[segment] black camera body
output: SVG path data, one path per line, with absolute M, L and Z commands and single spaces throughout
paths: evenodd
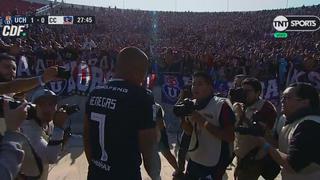
M 247 125 L 249 126 L 243 126 L 241 125 L 235 128 L 235 132 L 237 132 L 242 135 L 249 135 L 263 137 L 265 133 L 265 129 L 258 123 L 261 122 L 262 122 L 262 114 L 261 116 L 257 110 L 252 116 L 252 121 Z
M 235 128 L 235 132 L 237 132 L 242 135 L 250 135 L 254 136 L 263 137 L 265 133 L 265 131 L 258 123 L 254 121 L 255 122 L 250 123 L 249 127 L 241 126 L 239 126 Z
M 0 96 L 0 117 L 2 118 L 4 117 L 3 106 L 4 100 L 8 101 L 9 103 L 9 108 L 11 109 L 15 109 L 23 103 L 22 101 L 18 101 L 13 99 L 9 97 Z M 29 102 L 28 101 L 27 108 L 28 108 L 27 113 L 27 120 L 35 119 L 36 117 L 36 105 Z M 66 111 L 67 114 L 70 115 L 74 113 L 79 111 L 80 109 L 78 105 L 77 104 L 71 105 L 65 104 L 59 107 Z
M 61 66 L 58 66 L 58 73 L 57 77 L 64 79 L 69 79 L 71 75 L 71 72 L 66 70 L 67 69 Z
M 80 111 L 80 109 L 78 105 L 77 104 L 71 105 L 65 104 L 59 107 L 66 111 L 67 114 L 70 115 L 76 112 Z
M 174 105 L 173 109 L 173 113 L 177 116 L 180 117 L 184 117 L 190 115 L 195 109 L 196 111 L 196 106 L 194 102 L 193 103 L 192 99 L 187 98 L 185 99 L 181 102 L 175 105 Z
M 246 96 L 247 98 L 245 90 L 242 88 L 233 88 L 231 89 L 230 89 L 229 93 L 230 97 L 230 101 L 233 102 L 237 102 L 244 103 L 245 105 L 246 101 Z
M 13 99 L 13 98 L 2 96 L 0 96 L 0 117 L 3 118 L 4 116 L 3 106 L 4 100 L 8 101 L 9 107 L 11 109 L 15 109 L 23 103 L 22 101 L 18 101 Z M 36 117 L 36 105 L 31 103 L 28 103 L 27 106 L 27 120 L 34 119 L 32 118 Z

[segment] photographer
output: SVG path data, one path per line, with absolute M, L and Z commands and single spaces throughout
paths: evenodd
M 190 159 L 187 166 L 186 175 L 186 179 L 204 179 L 208 178 L 217 179 L 221 179 L 226 169 L 230 162 L 232 154 L 231 145 L 234 139 L 234 127 L 235 117 L 230 104 L 226 99 L 217 97 L 213 95 L 212 79 L 209 75 L 203 72 L 198 72 L 193 75 L 192 84 L 192 94 L 195 99 L 191 101 L 195 101 L 195 105 L 189 109 L 187 107 L 188 114 L 183 114 L 177 113 L 177 108 L 175 111 L 177 116 L 191 116 L 190 119 L 183 127 L 186 132 L 192 132 L 189 148 L 189 153 Z
M 30 120 L 26 120 L 21 126 L 21 132 L 29 138 L 30 142 L 36 153 L 40 157 L 42 165 L 42 174 L 40 179 L 44 180 L 47 179 L 48 173 L 49 164 L 55 163 L 57 161 L 58 155 L 61 152 L 64 133 L 63 127 L 68 115 L 62 108 L 57 109 L 57 97 L 55 93 L 49 90 L 45 89 L 37 89 L 32 96 L 32 103 L 36 104 L 36 115 Z M 24 166 L 28 169 L 29 164 L 28 160 Z
M 0 54 L 0 94 L 5 94 L 14 93 L 25 92 L 37 87 L 38 86 L 43 86 L 48 82 L 60 79 L 56 76 L 58 76 L 58 67 L 54 66 L 47 68 L 44 72 L 42 76 L 35 77 L 31 78 L 15 79 L 16 77 L 16 68 L 15 57 L 11 56 L 7 54 L 3 53 L 4 54 Z
M 248 78 L 248 76 L 243 74 L 239 74 L 234 77 L 233 86 L 234 87 L 230 89 L 228 93 L 228 97 L 230 100 L 232 104 L 239 102 L 244 103 L 245 101 L 245 96 L 243 91 L 241 87 L 241 84 L 244 79 Z
M 252 136 L 249 135 L 263 136 L 267 138 L 270 143 L 272 139 L 272 129 L 277 116 L 275 108 L 269 101 L 261 99 L 260 96 L 262 89 L 260 82 L 254 78 L 247 78 L 242 81 L 242 89 L 245 95 L 245 104 L 237 102 L 233 106 L 237 117 L 235 142 L 234 147 L 235 154 L 237 158 L 237 165 L 235 171 L 235 178 L 242 180 L 257 180 L 261 174 L 266 179 L 274 179 L 280 171 L 279 166 L 266 155 L 266 153 L 261 153 L 262 150 L 256 144 L 252 143 Z
M 281 174 L 283 180 L 318 180 L 320 176 L 320 147 L 318 141 L 320 138 L 320 124 L 319 101 L 317 90 L 309 84 L 303 83 L 295 83 L 286 88 L 281 99 L 282 106 L 281 110 L 285 118 L 285 124 L 279 135 L 279 150 L 276 149 L 269 144 L 264 138 L 260 137 L 254 139 L 264 151 L 270 155 L 278 164 L 282 166 Z
M 8 101 L 4 101 L 3 105 L 4 117 L 6 121 L 7 127 L 6 131 L 3 137 L 1 134 L 0 151 L 0 175 L 1 179 L 8 180 L 14 179 L 20 170 L 23 160 L 24 156 L 24 152 L 21 147 L 21 143 L 16 141 L 12 140 L 13 136 L 16 136 L 19 127 L 22 122 L 26 117 L 27 113 L 26 106 L 28 104 L 24 103 L 17 108 L 12 110 L 9 107 Z
M 185 168 L 185 164 L 186 158 L 188 151 L 191 137 L 192 131 L 192 129 L 190 129 L 186 131 L 184 130 L 182 131 L 181 138 L 180 142 L 177 145 L 179 146 L 178 155 L 178 171 L 177 171 L 172 175 L 178 179 L 184 175 Z M 182 103 L 184 99 L 193 97 L 192 96 L 191 90 L 191 86 L 186 86 L 181 92 L 179 96 L 179 100 L 177 101 L 177 105 L 178 104 Z M 185 129 L 189 127 L 188 124 L 187 117 L 182 116 L 181 118 L 180 116 L 180 125 L 182 129 Z M 184 128 L 182 127 L 187 126 Z
M 42 76 L 35 77 L 31 78 L 15 79 L 16 77 L 16 66 L 15 57 L 9 55 L 5 53 L 1 53 L 3 54 L 0 54 L 0 95 L 5 95 L 9 97 L 13 97 L 15 93 L 23 93 L 32 89 L 38 86 L 44 86 L 45 84 L 46 83 L 51 81 L 61 79 L 57 76 L 59 76 L 59 67 L 55 66 L 50 67 L 45 70 Z M 2 133 L 4 132 L 6 127 L 4 119 L 0 119 L 0 132 Z
M 2 141 L 1 142 L 1 154 L 0 159 L 1 166 L 5 168 L 4 170 L 1 170 L 1 177 L 4 179 L 14 179 L 20 168 L 23 163 L 22 159 L 23 155 L 26 157 L 23 159 L 34 159 L 35 157 L 32 152 L 32 148 L 29 143 L 27 138 L 16 130 L 20 129 L 19 128 L 21 123 L 26 117 L 26 108 L 27 104 L 25 103 L 19 106 L 15 110 L 8 107 L 7 100 L 3 100 L 3 106 L 4 118 L 1 118 L 0 125 Z M 51 67 L 45 70 L 44 74 L 42 76 L 31 78 L 18 79 L 14 80 L 16 76 L 16 67 L 15 58 L 3 52 L 0 56 L 0 95 L 6 94 L 7 96 L 2 98 L 13 100 L 10 98 L 14 93 L 18 93 L 27 91 L 52 80 L 57 80 L 58 68 L 56 67 Z

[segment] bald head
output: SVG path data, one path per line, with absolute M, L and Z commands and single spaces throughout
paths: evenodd
M 117 60 L 115 68 L 115 76 L 120 77 L 126 80 L 138 85 L 138 84 L 142 83 L 146 75 L 148 68 L 149 63 L 147 55 L 141 50 L 135 47 L 127 47 L 123 49 L 122 49 L 119 54 L 117 58 Z

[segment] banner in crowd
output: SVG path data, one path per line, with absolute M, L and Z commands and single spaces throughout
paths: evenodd
M 162 101 L 163 103 L 172 104 L 172 105 L 175 104 L 179 97 L 180 92 L 184 85 L 183 78 L 182 76 L 178 75 L 167 74 L 163 74 L 159 81 L 160 81 L 161 87 L 161 95 Z
M 92 60 L 88 60 L 88 63 L 84 61 L 80 62 L 74 61 L 70 61 L 62 65 L 66 68 L 66 70 L 70 71 L 71 75 L 69 79 L 51 82 L 46 84 L 46 88 L 50 89 L 56 93 L 61 96 L 75 94 L 82 95 L 86 95 L 93 90 L 96 86 L 101 85 L 108 80 L 111 76 L 110 71 L 106 70 L 105 65 L 108 63 L 103 61 L 106 59 L 102 59 L 100 62 Z M 41 59 L 37 59 L 32 63 L 32 67 L 24 56 L 22 56 L 17 63 L 17 77 L 25 77 L 41 75 L 48 66 L 48 64 L 45 60 Z
M 182 77 L 178 75 L 173 75 L 163 74 L 163 82 L 164 82 L 162 86 L 162 102 L 165 103 L 172 104 L 176 103 L 180 91 L 182 87 L 186 85 L 190 85 L 190 83 L 191 77 Z M 264 99 L 271 101 L 276 107 L 279 103 L 280 97 L 280 91 L 277 79 L 268 79 L 270 80 L 261 81 L 262 89 L 263 89 L 261 95 Z M 226 97 L 228 94 L 229 89 L 232 87 L 232 82 L 228 81 L 214 81 L 213 83 L 214 89 L 216 93 L 220 93 L 222 96 Z
M 292 67 L 288 72 L 286 80 L 286 85 L 296 82 L 306 82 L 311 84 L 320 91 L 320 67 L 315 70 L 308 72 L 303 71 L 296 68 Z M 261 81 L 262 89 L 261 97 L 272 102 L 276 106 L 278 106 L 280 102 L 281 91 L 282 91 L 279 81 L 280 80 L 276 78 L 272 78 L 274 79 L 269 79 Z M 181 77 L 177 75 L 169 75 L 170 79 L 182 79 L 182 84 L 179 84 L 179 86 L 171 85 L 169 83 L 162 85 L 162 99 L 163 103 L 173 104 L 177 101 L 176 92 L 180 92 L 180 87 L 184 87 L 186 85 L 190 85 L 191 77 Z M 232 86 L 232 81 L 214 81 L 213 84 L 215 92 L 220 94 L 225 97 L 228 95 L 228 91 Z M 166 77 L 165 73 L 163 76 Z M 171 91 L 171 95 L 169 94 Z
M 110 70 L 112 66 L 110 62 L 107 62 L 107 58 L 103 58 L 99 61 L 97 58 L 93 58 L 86 61 L 70 61 L 63 64 L 67 71 L 70 71 L 71 75 L 69 79 L 58 81 L 51 82 L 46 84 L 46 88 L 47 88 L 53 91 L 57 94 L 61 96 L 73 95 L 74 94 L 86 96 L 96 87 L 103 84 L 111 78 L 112 74 Z M 23 55 L 17 62 L 17 77 L 29 77 L 41 75 L 46 68 L 55 64 L 47 61 L 43 59 L 37 59 L 33 62 L 28 62 L 28 59 Z M 148 88 L 152 88 L 156 79 L 156 74 L 150 74 L 147 78 L 146 85 Z
M 50 89 L 59 95 L 63 96 L 75 94 L 82 95 L 86 95 L 92 91 L 96 86 L 101 85 L 111 77 L 110 64 L 107 60 L 107 58 L 102 58 L 101 60 L 93 59 L 86 61 L 79 62 L 75 61 L 70 61 L 62 65 L 71 72 L 71 77 L 66 80 L 51 82 L 46 85 L 48 89 Z M 191 76 L 183 76 L 176 74 L 169 74 L 163 73 L 159 78 L 158 82 L 161 87 L 162 103 L 175 104 L 182 88 L 187 85 L 191 84 Z M 26 57 L 22 56 L 17 62 L 17 77 L 26 77 L 40 75 L 51 64 L 45 60 L 41 59 L 37 59 L 30 63 Z M 306 82 L 310 83 L 320 91 L 320 68 L 313 71 L 307 72 L 300 70 L 297 68 L 291 67 L 288 71 L 286 79 L 286 85 L 295 82 Z M 275 106 L 279 104 L 281 90 L 278 79 L 268 79 L 261 82 L 263 88 L 262 97 L 274 103 Z M 215 91 L 220 93 L 224 96 L 226 96 L 233 82 L 223 81 L 215 81 L 213 83 Z M 148 77 L 146 82 L 148 87 L 153 86 L 157 78 L 155 74 L 153 74 Z
M 320 90 L 320 67 L 312 71 L 308 72 L 303 71 L 293 67 L 289 70 L 287 78 L 287 85 L 292 84 L 290 83 L 301 82 L 306 82 L 312 84 L 319 92 Z

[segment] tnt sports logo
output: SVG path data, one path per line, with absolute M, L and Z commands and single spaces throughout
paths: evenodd
M 288 19 L 284 16 L 277 16 L 273 21 L 273 27 L 278 31 L 283 31 L 287 29 L 289 25 L 289 23 Z
M 292 15 L 284 16 L 280 15 L 282 16 L 277 16 L 273 21 L 273 27 L 278 31 L 316 31 L 320 29 L 320 18 L 316 16 L 308 15 Z

